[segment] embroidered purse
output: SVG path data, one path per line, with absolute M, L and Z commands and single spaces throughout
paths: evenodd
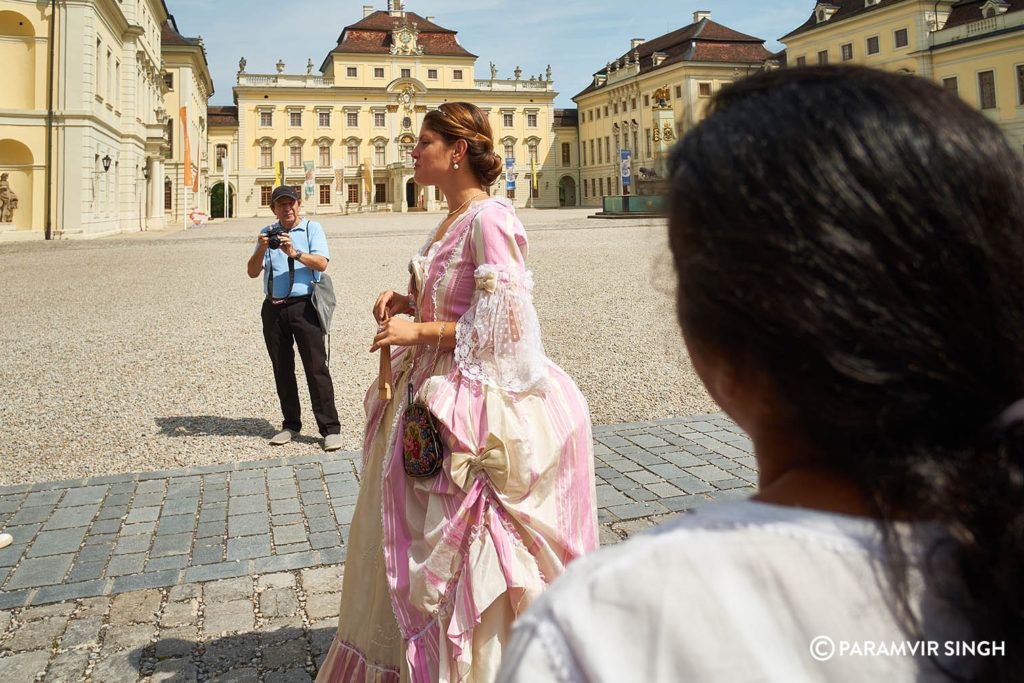
M 424 402 L 414 401 L 413 382 L 408 383 L 408 405 L 403 412 L 402 427 L 403 467 L 409 477 L 432 477 L 440 470 L 443 460 L 443 440 L 435 419 Z M 443 322 L 435 351 L 432 367 L 436 362 L 445 326 Z

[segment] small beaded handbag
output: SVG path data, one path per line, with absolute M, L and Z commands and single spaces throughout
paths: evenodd
M 442 437 L 435 418 L 424 402 L 414 400 L 413 382 L 408 383 L 408 405 L 403 412 L 402 425 L 403 467 L 409 477 L 432 477 L 441 469 L 444 454 Z M 431 367 L 435 366 L 445 325 L 443 323 Z

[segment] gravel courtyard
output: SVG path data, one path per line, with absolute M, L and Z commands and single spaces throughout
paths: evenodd
M 265 444 L 281 420 L 259 321 L 261 284 L 245 275 L 245 264 L 264 219 L 236 219 L 193 231 L 150 232 L 97 240 L 0 244 L 0 267 L 5 287 L 0 302 L 0 435 L 0 485 L 319 453 L 319 440 L 301 375 L 304 433 L 291 444 L 274 448 Z M 548 355 L 574 378 L 588 400 L 595 425 L 717 411 L 689 365 L 673 312 L 672 276 L 662 221 L 648 220 L 608 221 L 588 219 L 591 209 L 520 210 L 530 241 L 529 265 L 537 283 L 535 298 Z M 380 289 L 406 290 L 408 260 L 443 218 L 441 214 L 322 216 L 332 255 L 330 270 L 339 300 L 331 340 L 331 365 L 346 451 L 360 448 L 365 390 L 376 378 L 377 356 L 367 352 L 376 327 L 369 309 Z

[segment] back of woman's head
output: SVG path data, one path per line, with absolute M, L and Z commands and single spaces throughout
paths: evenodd
M 670 239 L 678 274 L 678 313 L 685 333 L 738 365 L 767 374 L 778 392 L 781 413 L 817 450 L 823 463 L 859 483 L 882 521 L 897 589 L 900 548 L 891 525 L 896 518 L 935 519 L 950 529 L 969 596 L 962 610 L 980 637 L 1003 640 L 1018 653 L 994 663 L 986 675 L 1020 676 L 1024 601 L 1019 578 L 1024 568 L 1024 431 L 1020 423 L 995 431 L 991 426 L 1004 409 L 1024 396 L 1024 172 L 997 127 L 956 97 L 924 80 L 856 67 L 822 67 L 761 73 L 723 90 L 714 98 L 709 115 L 673 149 Z
M 449 146 L 460 139 L 465 140 L 467 144 L 466 159 L 483 187 L 490 186 L 502 171 L 502 159 L 493 152 L 493 136 L 491 127 L 487 117 L 476 105 L 464 102 L 442 103 L 437 109 L 427 113 L 424 118 L 423 125 L 443 137 Z

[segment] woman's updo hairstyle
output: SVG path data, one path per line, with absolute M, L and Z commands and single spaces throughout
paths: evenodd
M 466 159 L 484 188 L 490 186 L 501 173 L 503 166 L 502 158 L 493 152 L 494 147 L 492 130 L 486 115 L 475 105 L 466 102 L 442 103 L 437 109 L 426 113 L 423 122 L 424 126 L 442 136 L 449 146 L 461 138 L 467 142 Z

